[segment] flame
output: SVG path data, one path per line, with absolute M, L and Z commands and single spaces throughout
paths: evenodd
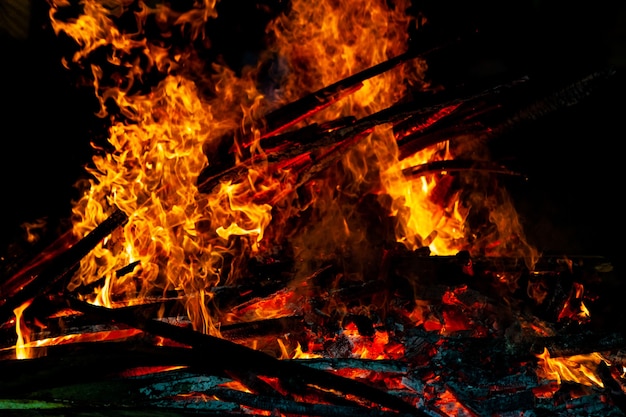
M 26 359 L 31 358 L 31 350 L 26 345 L 30 339 L 30 331 L 27 327 L 24 319 L 23 318 L 23 313 L 26 308 L 32 303 L 29 301 L 24 303 L 20 306 L 14 310 L 15 318 L 15 328 L 17 336 L 17 339 L 15 347 L 15 355 L 17 359 Z
M 296 345 L 296 347 L 291 355 L 291 359 L 307 359 L 322 358 L 323 356 L 319 354 L 307 352 L 304 352 L 300 343 L 298 342 Z
M 343 252 L 368 257 L 368 221 L 358 211 L 364 193 L 375 197 L 384 216 L 395 219 L 395 239 L 412 249 L 427 245 L 434 254 L 448 254 L 473 247 L 488 254 L 510 252 L 516 244 L 530 259 L 534 253 L 526 246 L 513 207 L 505 196 L 471 195 L 468 203 L 461 202 L 461 189 L 447 173 L 412 179 L 401 173 L 406 166 L 455 157 L 447 142 L 434 145 L 400 161 L 397 140 L 390 126 L 381 125 L 340 146 L 341 158 L 330 168 L 297 190 L 297 174 L 315 159 L 308 153 L 270 166 L 268 153 L 281 151 L 264 149 L 261 116 L 310 93 L 408 51 L 410 32 L 418 17 L 410 15 L 411 1 L 358 0 L 351 2 L 292 0 L 287 8 L 267 20 L 265 50 L 258 52 L 258 62 L 233 69 L 219 58 L 206 60 L 212 43 L 207 30 L 218 16 L 217 1 L 195 1 L 185 9 L 158 2 L 118 0 L 83 0 L 78 10 L 65 0 L 49 0 L 51 23 L 56 34 L 73 38 L 77 49 L 62 62 L 69 69 L 82 69 L 82 82 L 91 86 L 99 106 L 98 115 L 109 121 L 107 143 L 93 143 L 94 155 L 86 170 L 89 178 L 76 184 L 81 193 L 72 210 L 73 232 L 79 239 L 95 228 L 115 207 L 127 213 L 129 221 L 83 259 L 68 287 L 70 291 L 104 277 L 104 286 L 86 299 L 93 303 L 110 306 L 136 302 L 150 296 L 182 295 L 194 329 L 219 336 L 219 322 L 233 318 L 211 308 L 212 288 L 219 284 L 231 285 L 246 277 L 245 264 L 250 257 L 271 253 L 275 245 L 288 240 L 297 262 L 295 278 L 307 277 L 320 266 L 316 261 Z M 296 122 L 297 127 L 316 122 L 321 125 L 348 116 L 362 118 L 401 102 L 409 89 L 427 88 L 425 59 L 416 58 L 353 87 L 334 103 Z M 244 149 L 251 154 L 246 174 L 225 178 L 212 192 L 200 193 L 196 181 L 204 169 L 224 163 L 220 159 L 231 155 L 237 163 L 245 160 Z M 490 221 L 496 226 L 497 236 L 472 235 L 466 224 L 471 205 L 491 206 Z M 264 317 L 290 313 L 292 306 L 264 307 Z M 365 275 L 369 264 L 352 261 L 348 274 Z M 118 276 L 115 272 L 135 262 L 141 266 L 130 275 Z M 217 153 L 227 137 L 234 138 L 229 155 Z M 433 124 L 455 109 L 453 105 L 426 121 Z M 240 313 L 260 316 L 261 306 Z
M 568 357 L 563 357 L 551 358 L 549 351 L 545 347 L 543 352 L 537 355 L 538 359 L 538 368 L 537 372 L 538 376 L 545 379 L 554 380 L 558 382 L 565 381 L 575 382 L 587 386 L 595 386 L 603 388 L 605 386 L 597 373 L 597 368 L 601 362 L 607 362 L 600 353 L 595 353 L 576 355 Z
M 258 320 L 291 316 L 302 312 L 303 306 L 303 302 L 302 295 L 291 289 L 285 289 L 274 294 L 270 297 L 265 299 L 255 299 L 248 303 L 233 309 L 230 313 L 225 314 L 223 318 L 225 322 L 236 322 L 241 321 L 248 322 Z

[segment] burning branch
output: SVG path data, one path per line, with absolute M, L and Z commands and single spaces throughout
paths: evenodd
M 262 118 L 257 127 L 261 131 L 260 139 L 266 140 L 277 135 L 312 115 L 321 111 L 346 96 L 360 89 L 365 81 L 388 71 L 407 61 L 420 57 L 425 57 L 429 54 L 446 47 L 453 42 L 449 42 L 434 46 L 425 46 L 413 49 L 359 72 L 304 96 L 297 100 L 271 111 Z M 249 151 L 249 147 L 252 141 L 252 133 L 248 133 L 238 145 L 235 140 L 236 133 L 232 132 L 218 139 L 219 146 L 214 153 L 207 155 L 211 164 L 201 173 L 198 183 L 203 184 L 211 178 L 219 174 L 228 175 L 223 171 L 229 171 L 236 162 L 235 146 L 241 154 L 239 160 L 248 160 L 253 158 Z M 253 126 L 247 126 L 241 130 L 247 132 L 254 131 Z M 266 147 L 270 149 L 275 147 L 267 143 Z M 204 189 L 213 187 L 207 186 L 200 186 Z M 455 43 L 461 40 L 456 38 Z
M 128 216 L 118 208 L 102 223 L 66 251 L 55 256 L 53 260 L 40 272 L 35 276 L 20 273 L 16 274 L 20 277 L 20 288 L 16 291 L 7 292 L 3 288 L 0 292 L 3 297 L 3 302 L 0 306 L 0 322 L 4 323 L 13 315 L 13 311 L 24 303 L 34 298 L 38 295 L 46 293 L 53 285 L 67 277 L 81 260 L 99 243 L 116 229 L 127 222 Z M 7 280 L 13 287 L 16 278 Z

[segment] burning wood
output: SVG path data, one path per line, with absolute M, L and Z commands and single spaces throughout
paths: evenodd
M 80 261 L 85 256 L 99 243 L 115 229 L 127 221 L 127 215 L 120 210 L 116 210 L 110 217 L 77 243 L 64 252 L 54 256 L 43 270 L 34 269 L 32 265 L 27 265 L 4 283 L 1 292 L 4 298 L 0 308 L 0 320 L 7 321 L 13 314 L 13 310 L 26 302 L 30 301 L 41 292 L 46 290 L 58 281 L 64 279 Z
M 518 173 L 490 160 L 484 142 L 521 123 L 579 102 L 614 71 L 600 71 L 558 90 L 529 76 L 488 85 L 432 86 L 425 80 L 425 59 L 440 46 L 409 47 L 407 34 L 418 16 L 407 16 L 408 4 L 381 1 L 350 4 L 293 0 L 289 11 L 273 17 L 266 29 L 273 40 L 258 66 L 236 73 L 223 65 L 204 66 L 205 30 L 218 11 L 209 4 L 174 6 L 136 2 L 83 2 L 79 10 L 64 1 L 50 1 L 52 29 L 77 43 L 68 65 L 84 68 L 110 124 L 109 141 L 95 154 L 86 191 L 74 206 L 72 230 L 29 263 L 17 265 L 0 285 L 1 371 L 11 377 L 0 380 L 0 409 L 34 409 L 50 415 L 113 411 L 128 415 L 198 413 L 209 415 L 344 416 L 509 416 L 561 414 L 566 411 L 624 415 L 623 334 L 593 320 L 597 286 L 612 274 L 606 259 L 543 256 L 527 242 L 507 195 L 494 177 Z M 330 19 L 337 30 L 322 30 Z
M 44 351 L 27 360 L 3 359 L 0 363 L 5 375 L 28 375 L 21 379 L 6 380 L 1 387 L 11 407 L 30 406 L 57 415 L 86 408 L 111 410 L 110 395 L 113 390 L 118 398 L 116 409 L 135 410 L 155 409 L 165 413 L 191 409 L 223 415 L 278 410 L 286 414 L 321 416 L 352 415 L 423 415 L 467 413 L 478 415 L 504 415 L 542 410 L 558 413 L 560 406 L 620 415 L 622 399 L 619 371 L 609 364 L 610 353 L 626 349 L 623 334 L 552 329 L 553 335 L 540 336 L 530 326 L 543 326 L 547 332 L 551 323 L 511 309 L 510 302 L 522 302 L 532 308 L 530 299 L 507 296 L 507 306 L 489 293 L 496 290 L 495 273 L 550 274 L 554 280 L 567 280 L 571 276 L 589 283 L 601 275 L 597 267 L 603 260 L 570 263 L 568 269 L 556 270 L 554 260 L 544 260 L 550 271 L 524 271 L 514 259 L 473 260 L 465 256 L 433 257 L 403 251 L 393 256 L 398 260 L 386 283 L 372 282 L 370 291 L 360 284 L 361 295 L 345 284 L 324 297 L 323 304 L 363 305 L 365 299 L 376 298 L 378 290 L 396 294 L 379 317 L 371 313 L 361 316 L 371 324 L 356 325 L 354 336 L 347 336 L 359 316 L 339 318 L 310 311 L 304 318 L 280 319 L 281 331 L 257 333 L 258 328 L 268 330 L 268 324 L 250 322 L 223 328 L 223 339 L 192 331 L 188 322 L 170 324 L 155 315 L 162 305 L 108 309 L 85 303 L 68 294 L 57 297 L 56 310 L 67 308 L 100 326 L 115 323 L 115 327 L 102 328 L 110 335 L 97 342 L 78 342 L 80 334 L 55 342 L 42 339 L 30 349 Z M 543 350 L 550 352 L 549 358 L 570 357 L 601 351 L 596 367 L 605 366 L 601 381 L 596 379 L 596 388 L 582 379 L 568 387 L 541 378 L 535 369 Z M 302 325 L 307 329 L 300 339 L 314 357 L 307 359 L 281 359 L 227 340 L 231 337 L 257 339 L 267 336 L 276 340 L 300 333 Z M 389 339 L 383 346 L 391 360 L 352 357 L 355 343 L 371 342 L 385 334 Z M 543 397 L 557 389 L 587 392 L 577 404 Z M 419 311 L 419 304 L 426 303 L 424 325 L 413 329 L 407 317 Z M 337 325 L 344 335 L 315 349 L 315 336 L 330 341 Z M 112 365 L 104 372 L 95 371 L 104 360 Z M 313 288 L 319 288 L 324 274 L 314 277 Z M 305 302 L 320 304 L 319 296 Z M 125 333 L 120 330 L 133 328 L 140 332 Z M 417 285 L 411 293 L 404 284 Z M 414 282 L 414 274 L 420 274 L 420 282 Z M 50 398 L 64 398 L 60 404 Z M 247 335 L 241 330 L 254 327 Z M 246 387 L 242 392 L 233 383 Z M 264 297 L 271 300 L 277 292 Z M 47 314 L 55 317 L 55 309 Z

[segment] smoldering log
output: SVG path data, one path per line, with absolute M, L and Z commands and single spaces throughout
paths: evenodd
M 272 336 L 297 332 L 306 327 L 302 316 L 291 316 L 247 322 L 222 325 L 220 328 L 220 332 L 223 337 L 230 340 L 236 340 L 247 339 L 260 336 Z
M 478 411 L 480 415 L 493 415 L 496 413 L 518 410 L 531 410 L 535 408 L 536 402 L 536 398 L 531 388 L 534 388 L 535 384 L 523 387 L 518 390 L 501 394 L 493 392 L 484 392 L 483 395 L 468 395 L 468 387 L 458 384 L 453 381 L 447 381 L 446 386 L 451 389 L 464 405 L 469 406 L 473 409 Z
M 217 396 L 224 400 L 263 409 L 267 407 L 308 410 L 303 415 L 335 416 L 330 405 L 320 407 L 300 402 L 294 402 L 288 398 L 277 394 L 273 389 L 259 389 L 258 382 L 252 385 L 249 380 L 254 374 L 237 375 L 235 380 L 246 379 L 246 386 L 254 386 L 253 392 L 261 395 L 262 402 L 250 402 L 251 397 L 239 398 L 238 392 L 218 388 L 221 384 L 232 381 L 231 372 L 223 372 L 220 366 L 213 367 L 207 357 L 216 353 L 195 350 L 187 347 L 156 346 L 148 335 L 115 342 L 79 343 L 47 347 L 47 356 L 26 360 L 12 360 L 0 362 L 0 369 L 13 375 L 24 376 L 0 382 L 3 394 L 18 400 L 45 400 L 49 398 L 61 399 L 70 410 L 87 406 L 98 408 L 116 398 L 117 404 L 132 408 L 139 405 L 152 406 L 157 409 L 165 407 L 185 407 L 193 398 L 194 393 Z M 361 368 L 379 372 L 401 375 L 407 368 L 391 361 L 382 362 L 352 359 L 330 361 L 322 360 L 311 363 L 304 361 L 296 361 L 305 366 L 316 368 L 320 365 L 325 369 Z M 358 411 L 361 415 L 399 415 L 394 412 L 382 413 L 374 408 L 365 408 L 340 397 L 324 398 L 324 402 L 337 402 L 335 410 L 352 415 Z M 102 370 L 101 365 L 103 361 L 111 365 Z M 178 370 L 167 370 L 167 368 L 183 366 Z M 178 399 L 172 398 L 179 394 L 184 395 Z M 210 405 L 202 410 L 212 410 Z M 134 376 L 136 368 L 139 372 L 138 376 Z M 323 391 L 316 396 L 324 396 Z M 64 378 L 56 377 L 62 373 Z
M 122 323 L 106 322 L 98 321 L 99 317 L 89 313 L 59 314 L 67 304 L 60 296 L 43 296 L 34 298 L 32 303 L 23 313 L 23 318 L 31 329 L 39 329 L 31 331 L 31 338 L 37 340 L 56 339 L 75 335 L 77 340 L 87 338 L 91 335 L 109 333 L 120 333 L 133 328 Z M 166 311 L 173 315 L 178 310 L 182 315 L 180 299 L 167 299 L 136 305 L 117 307 L 120 311 L 126 311 L 126 314 L 135 314 L 147 317 L 156 317 L 159 311 Z M 3 343 L 2 347 L 12 347 L 16 342 L 17 338 L 15 326 L 7 326 L 4 329 L 0 328 L 0 339 Z M 161 320 L 173 320 L 172 316 Z M 36 321 L 38 326 L 33 325 Z
M 149 336 L 141 335 L 124 340 L 76 343 L 71 343 L 32 349 L 34 354 L 44 353 L 46 354 L 30 359 L 14 359 L 0 361 L 0 369 L 3 375 L 11 375 L 11 378 L 0 378 L 0 387 L 3 395 L 18 398 L 27 398 L 37 392 L 53 389 L 61 389 L 65 386 L 93 383 L 105 383 L 113 379 L 123 379 L 124 374 L 143 367 L 165 367 L 193 365 L 193 360 L 190 360 L 189 349 L 175 347 L 155 346 L 155 340 Z M 210 368 L 210 363 L 203 364 L 205 373 L 225 376 L 218 367 Z
M 539 338 L 530 344 L 530 351 L 536 353 L 541 353 L 545 347 L 552 357 L 574 356 L 573 355 L 607 351 L 614 351 L 626 349 L 626 336 L 620 332 L 608 332 L 578 331 L 574 333 L 569 333 L 565 332 L 554 336 Z
M 546 412 L 550 415 L 596 416 L 611 417 L 624 417 L 624 412 L 607 401 L 605 396 L 601 393 L 596 393 L 558 401 L 556 405 L 554 399 L 538 399 L 536 409 L 540 413 Z
M 401 360 L 364 359 L 358 358 L 310 358 L 308 359 L 295 359 L 291 361 L 299 362 L 309 367 L 327 370 L 337 370 L 348 369 L 363 370 L 388 374 L 397 374 L 402 375 L 409 371 L 409 365 L 405 362 Z
M 405 332 L 407 354 L 408 358 L 419 355 L 434 345 L 445 346 L 445 355 L 453 356 L 459 359 L 458 363 L 479 364 L 488 358 L 488 362 L 492 365 L 499 363 L 507 366 L 511 366 L 531 360 L 536 360 L 538 355 L 547 349 L 551 357 L 565 357 L 587 353 L 617 351 L 626 347 L 626 338 L 619 332 L 600 332 L 584 331 L 573 333 L 562 332 L 554 336 L 531 336 L 527 335 L 512 343 L 504 337 L 479 338 L 460 335 L 447 336 L 435 335 L 422 329 L 410 329 Z M 456 363 L 453 359 L 447 363 Z
M 284 398 L 265 397 L 234 390 L 213 390 L 211 393 L 219 399 L 238 403 L 255 409 L 271 411 L 278 410 L 282 413 L 304 416 L 335 417 L 351 416 L 358 417 L 384 417 L 399 416 L 397 412 L 384 411 L 374 408 L 359 407 L 353 406 L 330 405 L 319 403 L 307 403 L 299 402 Z M 403 413 L 404 416 L 415 415 L 414 413 L 409 414 Z

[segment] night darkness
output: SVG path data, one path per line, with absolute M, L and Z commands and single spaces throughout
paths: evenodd
M 508 185 L 519 210 L 529 238 L 541 251 L 608 256 L 621 265 L 625 247 L 622 205 L 624 156 L 621 145 L 626 136 L 623 70 L 626 65 L 626 7 L 603 1 L 589 3 L 583 9 L 564 1 L 458 2 L 437 0 L 415 2 L 415 7 L 429 20 L 428 37 L 476 28 L 479 34 L 479 42 L 430 61 L 429 77 L 442 84 L 495 76 L 544 75 L 558 79 L 575 79 L 598 69 L 615 68 L 618 72 L 609 83 L 583 102 L 504 136 L 494 146 L 494 156 L 525 170 L 528 180 L 512 179 Z M 1 31 L 1 70 L 3 108 L 0 112 L 2 142 L 0 179 L 3 211 L 0 215 L 0 252 L 21 239 L 20 224 L 47 217 L 51 235 L 64 228 L 75 193 L 73 183 L 84 175 L 83 167 L 90 159 L 90 141 L 106 135 L 105 124 L 94 116 L 95 104 L 89 90 L 77 88 L 71 76 L 61 65 L 62 45 L 52 32 L 47 20 L 47 7 L 44 1 L 33 1 L 29 35 L 22 39 Z M 221 37 L 214 43 L 235 66 L 239 57 L 246 57 L 259 46 L 254 19 L 262 19 L 265 15 L 255 15 L 254 2 L 236 2 L 244 5 L 233 10 L 222 0 L 224 13 L 219 24 Z

